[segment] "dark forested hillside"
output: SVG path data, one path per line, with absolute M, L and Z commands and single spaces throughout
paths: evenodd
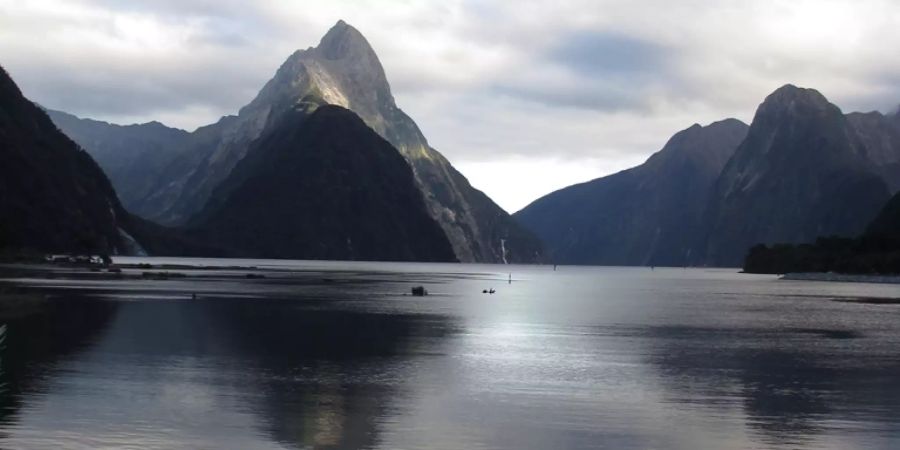
M 796 245 L 778 244 L 769 246 L 759 245 L 751 249 L 744 263 L 744 271 L 752 273 L 828 272 L 875 274 L 900 274 L 900 194 L 895 194 L 861 236 L 854 238 L 824 237 L 818 239 L 813 243 Z
M 124 236 L 119 219 L 124 212 L 109 181 L 89 155 L 58 130 L 43 111 L 25 98 L 8 74 L 0 67 L 0 189 L 0 247 L 6 251 L 85 252 L 127 252 L 128 241 Z

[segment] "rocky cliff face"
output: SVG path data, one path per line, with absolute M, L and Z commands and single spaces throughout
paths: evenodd
M 46 110 L 47 114 L 60 130 L 90 154 L 108 176 L 126 209 L 136 209 L 139 201 L 149 195 L 165 167 L 182 153 L 190 133 L 183 130 L 168 127 L 158 122 L 123 126 L 89 119 L 83 119 L 61 111 Z
M 738 266 L 750 247 L 758 243 L 787 243 L 810 242 L 818 236 L 836 235 L 855 236 L 861 232 L 889 197 L 889 189 L 867 153 L 868 149 L 839 108 L 829 102 L 817 91 L 787 85 L 772 93 L 758 109 L 746 138 L 729 161 L 715 185 L 705 219 L 708 237 L 702 262 L 713 265 Z
M 59 131 L 43 111 L 24 97 L 8 74 L 0 67 L 0 190 L 0 251 L 13 252 L 24 251 L 45 252 L 126 253 L 133 251 L 122 222 L 126 216 L 109 181 L 89 155 Z
M 362 118 L 366 124 L 398 149 L 411 167 L 430 213 L 442 227 L 460 260 L 488 262 L 532 262 L 540 259 L 540 244 L 530 233 L 524 230 L 485 195 L 476 189 L 438 152 L 430 147 L 415 123 L 395 104 L 382 66 L 366 40 L 357 30 L 340 21 L 323 38 L 317 47 L 298 51 L 290 56 L 252 102 L 240 110 L 238 115 L 224 118 L 216 124 L 198 130 L 191 138 L 191 148 L 170 166 L 152 193 L 140 202 L 136 210 L 144 216 L 172 224 L 184 223 L 205 205 L 214 190 L 246 155 L 251 143 L 295 105 L 307 100 L 340 106 L 351 110 Z
M 225 245 L 230 256 L 247 257 L 306 259 L 425 261 L 456 261 L 453 250 L 441 228 L 430 215 L 409 165 L 393 146 L 378 135 L 353 113 L 341 107 L 308 104 L 282 114 L 278 122 L 268 129 L 220 187 L 206 207 L 189 227 L 189 233 L 199 239 Z
M 892 192 L 900 191 L 900 113 L 886 116 L 879 112 L 871 112 L 867 113 L 853 113 L 846 115 L 849 125 L 863 147 L 866 158 L 873 163 L 877 171 L 887 183 Z
M 674 135 L 665 146 L 642 165 L 610 176 L 560 190 L 538 200 L 516 214 L 516 218 L 542 238 L 553 260 L 562 263 L 619 265 L 683 265 L 693 256 L 691 252 L 702 242 L 702 215 L 712 186 L 730 157 L 747 133 L 747 125 L 737 120 L 730 119 L 703 127 L 695 125 Z

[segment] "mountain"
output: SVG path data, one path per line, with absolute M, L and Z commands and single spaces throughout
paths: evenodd
M 849 125 L 865 149 L 866 156 L 875 166 L 877 171 L 888 184 L 891 192 L 897 192 L 900 188 L 900 111 L 890 115 L 885 115 L 879 112 L 859 113 L 851 113 L 847 115 Z
M 224 253 L 217 246 L 198 243 L 177 230 L 160 226 L 132 215 L 124 209 L 110 181 L 89 154 L 61 132 L 42 109 L 25 98 L 9 75 L 0 66 L 0 158 L 4 162 L 0 167 L 0 255 L 46 253 L 58 253 L 138 255 L 146 254 L 165 255 L 217 256 Z
M 855 238 L 829 237 L 820 237 L 813 243 L 794 245 L 790 244 L 758 245 L 751 248 L 744 262 L 744 271 L 750 273 L 759 273 L 782 274 L 788 273 L 831 272 L 857 274 L 900 274 L 900 192 L 890 199 L 866 229 L 865 233 Z
M 62 133 L 41 109 L 26 99 L 6 71 L 0 68 L 0 158 L 4 162 L 0 167 L 0 248 L 5 252 L 36 252 L 125 253 L 138 251 L 133 239 L 126 230 L 128 218 L 107 178 L 90 156 Z
M 498 262 L 533 262 L 540 259 L 541 249 L 539 241 L 513 221 L 510 216 L 480 191 L 476 189 L 438 152 L 430 147 L 415 122 L 397 107 L 382 67 L 373 49 L 357 30 L 341 21 L 324 36 L 317 47 L 297 51 L 286 60 L 256 97 L 235 116 L 225 117 L 215 124 L 199 129 L 190 136 L 187 150 L 166 168 L 149 195 L 137 202 L 134 211 L 144 216 L 168 224 L 183 224 L 204 207 L 215 190 L 247 154 L 254 141 L 298 103 L 309 99 L 350 109 L 370 127 L 400 151 L 411 168 L 430 214 L 440 225 L 449 239 L 456 255 L 461 261 Z
M 653 155 L 642 165 L 616 174 L 560 190 L 541 198 L 515 214 L 515 218 L 539 236 L 544 242 L 552 259 L 560 263 L 618 265 L 683 265 L 691 256 L 691 252 L 703 239 L 701 219 L 711 188 L 728 160 L 747 133 L 747 125 L 735 119 L 729 119 L 703 127 L 695 125 L 674 135 L 661 150 Z
M 319 107 L 304 105 L 281 114 L 279 120 L 249 149 L 249 155 L 239 163 L 189 229 L 191 234 L 211 242 L 225 243 L 231 256 L 267 258 L 420 261 L 456 261 L 451 245 L 440 227 L 429 214 L 410 167 L 392 145 L 383 139 L 352 112 L 341 107 L 328 105 Z
M 900 197 L 900 193 L 897 193 L 889 200 L 876 217 L 869 225 L 866 230 L 865 236 L 889 238 L 900 244 Z M 900 245 L 896 247 L 900 250 Z
M 759 243 L 787 243 L 810 242 L 818 236 L 854 236 L 860 234 L 890 196 L 890 192 L 877 164 L 870 159 L 869 151 L 873 151 L 854 130 L 852 121 L 817 91 L 786 85 L 768 96 L 758 109 L 746 137 L 727 164 L 714 187 L 704 220 L 708 237 L 702 262 L 711 265 L 730 266 L 739 265 L 750 247 Z
M 46 109 L 46 112 L 58 128 L 90 154 L 108 176 L 126 209 L 136 208 L 138 200 L 147 197 L 163 170 L 184 150 L 186 142 L 190 134 L 183 130 L 168 127 L 158 122 L 153 122 L 123 126 L 89 119 L 83 119 L 64 112 Z

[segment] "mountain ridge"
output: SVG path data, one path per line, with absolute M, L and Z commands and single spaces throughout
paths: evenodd
M 747 125 L 735 119 L 728 119 L 701 126 L 696 124 L 673 135 L 660 150 L 652 155 L 641 165 L 607 176 L 559 190 L 537 200 L 514 215 L 519 220 L 544 240 L 555 262 L 583 264 L 634 265 L 683 265 L 699 237 L 694 234 L 702 211 L 699 206 L 708 188 L 746 132 Z
M 642 186 L 688 179 L 672 166 L 641 178 L 640 173 L 665 164 L 667 149 L 698 128 L 696 124 L 674 135 L 664 147 L 641 165 L 602 178 L 578 184 L 547 194 L 515 214 L 516 218 L 542 238 L 556 263 L 650 265 L 739 265 L 749 248 L 758 243 L 805 242 L 822 235 L 854 236 L 861 231 L 887 198 L 900 188 L 900 112 L 888 116 L 877 112 L 844 114 L 820 92 L 787 84 L 773 91 L 759 106 L 751 124 L 726 160 L 694 159 L 711 163 L 705 174 L 719 166 L 719 174 L 712 180 L 706 193 L 698 191 L 682 198 L 680 208 L 672 208 L 668 215 L 658 215 L 659 201 L 638 195 Z M 670 239 L 681 244 L 674 257 L 662 258 L 645 250 L 658 244 L 668 216 L 675 216 L 685 208 L 702 217 Z M 685 189 L 677 184 L 668 190 Z
M 816 90 L 785 85 L 768 96 L 758 108 L 746 138 L 737 149 L 715 184 L 704 221 L 707 227 L 704 263 L 725 266 L 739 265 L 750 247 L 759 243 L 811 241 L 820 235 L 854 236 L 860 232 L 890 195 L 886 184 L 876 173 L 875 165 L 866 158 L 864 146 L 852 130 L 844 113 Z
M 43 108 L 57 127 L 89 153 L 100 166 L 112 183 L 125 208 L 129 210 L 136 208 L 136 203 L 152 189 L 159 175 L 169 163 L 178 157 L 185 149 L 185 145 L 190 133 L 180 129 L 169 127 L 157 121 L 153 121 L 140 124 L 120 125 L 76 116 L 65 112 Z
M 252 101 L 240 109 L 237 116 L 225 116 L 217 123 L 198 129 L 191 137 L 191 150 L 173 162 L 136 211 L 143 216 L 167 224 L 183 225 L 208 202 L 216 187 L 225 180 L 256 139 L 283 113 L 298 103 L 309 100 L 346 107 L 361 117 L 365 123 L 394 146 L 407 160 L 425 197 L 430 213 L 441 225 L 461 262 L 535 262 L 541 259 L 541 243 L 482 192 L 472 187 L 466 178 L 454 168 L 445 157 L 431 147 L 413 120 L 396 106 L 382 66 L 374 51 L 359 31 L 341 21 L 325 34 L 318 46 L 296 51 L 285 61 Z

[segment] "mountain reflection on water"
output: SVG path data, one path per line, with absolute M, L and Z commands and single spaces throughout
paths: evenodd
M 557 273 L 545 267 L 253 261 L 265 278 L 245 278 L 242 269 L 186 270 L 187 278 L 161 280 L 48 279 L 38 274 L 12 275 L 2 284 L 46 299 L 37 313 L 10 318 L 2 363 L 1 448 L 424 448 L 892 448 L 900 444 L 900 389 L 895 386 L 900 367 L 900 305 L 846 302 L 853 297 L 892 298 L 892 286 L 789 282 L 722 271 L 561 267 Z M 419 298 L 404 294 L 420 283 L 435 295 Z M 480 293 L 490 286 L 498 291 L 493 296 Z

